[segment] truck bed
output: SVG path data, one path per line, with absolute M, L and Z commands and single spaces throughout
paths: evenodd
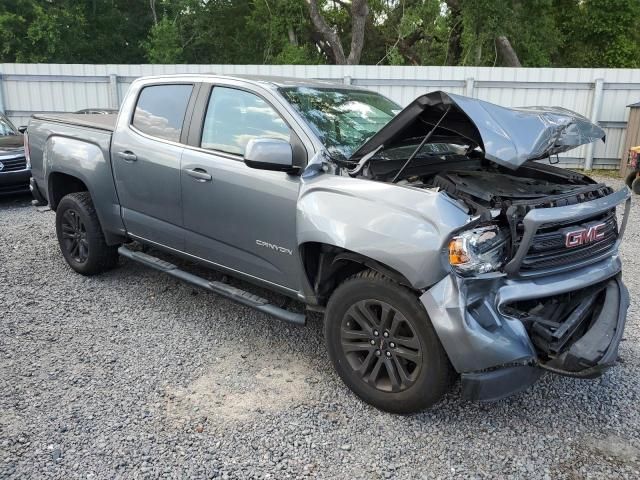
M 78 126 L 88 127 L 102 130 L 110 132 L 114 131 L 117 119 L 117 115 L 113 114 L 36 114 L 32 116 L 35 118 L 41 120 Z

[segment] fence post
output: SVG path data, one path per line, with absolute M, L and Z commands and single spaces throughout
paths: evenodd
M 120 105 L 118 87 L 118 76 L 115 74 L 109 74 L 109 102 L 111 108 L 118 109 Z
M 4 103 L 4 92 L 3 87 L 4 89 L 3 80 L 3 76 L 1 72 L 0 75 L 0 112 L 5 112 L 6 107 Z
M 590 118 L 593 123 L 597 123 L 601 112 L 603 96 L 603 88 L 604 80 L 600 78 L 594 80 L 594 92 Z M 584 164 L 584 170 L 591 170 L 593 165 L 594 143 L 590 143 L 587 148 Z
M 343 79 L 343 83 L 347 85 L 351 85 L 352 83 L 352 77 L 350 76 L 344 76 Z
M 468 97 L 473 97 L 474 85 L 474 78 L 467 78 L 465 81 L 465 95 Z

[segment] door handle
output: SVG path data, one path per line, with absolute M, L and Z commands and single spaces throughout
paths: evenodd
M 137 160 L 137 156 L 132 152 L 128 151 L 124 151 L 122 152 L 118 152 L 118 156 L 124 160 L 128 162 L 133 162 Z
M 196 179 L 201 182 L 210 181 L 212 180 L 212 176 L 206 172 L 207 171 L 201 168 L 195 168 L 193 169 L 186 169 L 186 173 L 190 176 Z

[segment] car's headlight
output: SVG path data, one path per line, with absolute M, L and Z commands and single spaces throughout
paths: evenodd
M 508 235 L 494 225 L 476 227 L 460 233 L 452 238 L 449 243 L 449 262 L 456 271 L 462 275 L 468 275 L 491 272 L 500 269 L 506 261 L 507 243 Z

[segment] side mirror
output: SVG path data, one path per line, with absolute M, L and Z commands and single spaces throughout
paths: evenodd
M 23 134 L 26 132 L 28 127 L 26 126 L 20 126 L 19 128 L 18 126 L 18 131 Z
M 285 140 L 270 138 L 254 138 L 248 142 L 245 150 L 244 161 L 246 165 L 252 168 L 275 171 L 280 171 L 292 173 L 298 169 L 293 166 L 293 152 L 291 144 Z

